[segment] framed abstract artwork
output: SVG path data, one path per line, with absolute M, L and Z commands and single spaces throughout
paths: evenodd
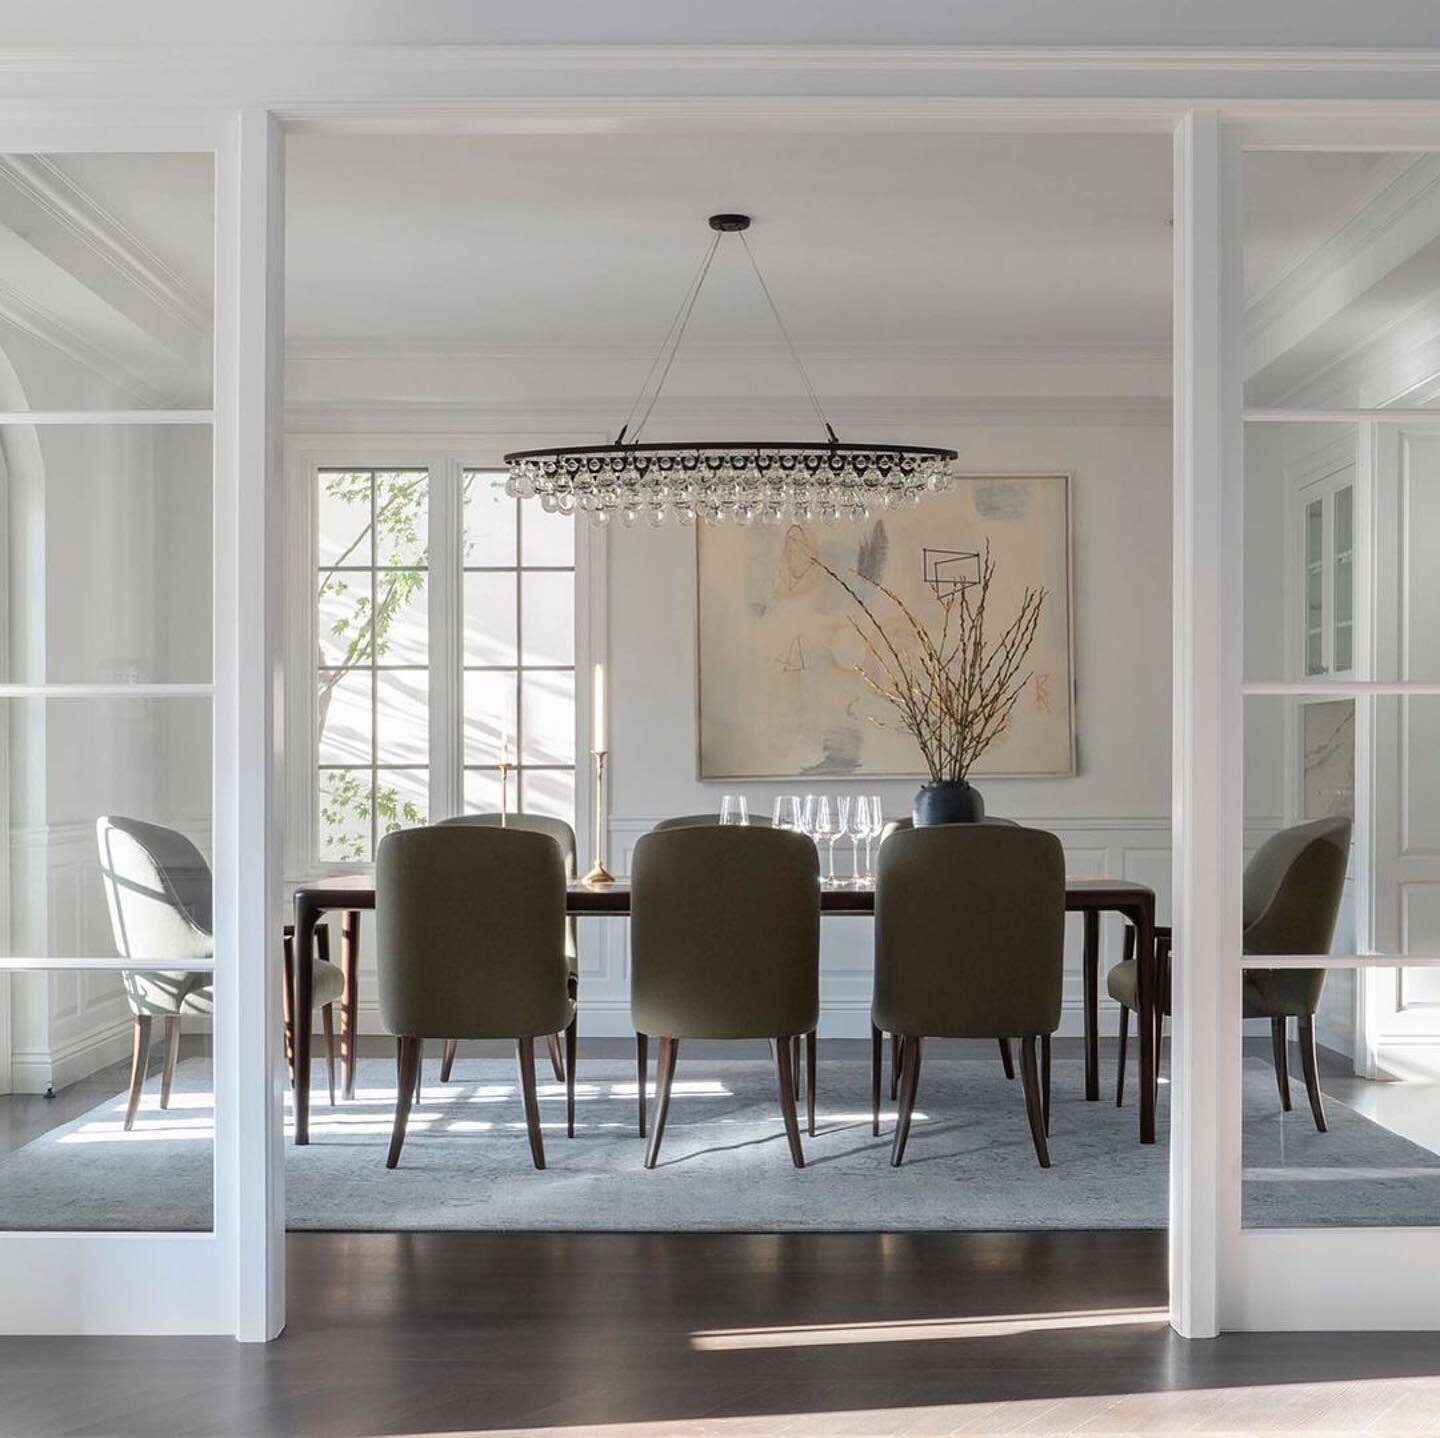
M 947 493 L 927 496 L 915 510 L 887 511 L 858 525 L 701 526 L 697 533 L 698 766 L 700 779 L 906 777 L 924 774 L 918 748 L 856 671 L 866 652 L 850 621 L 856 605 L 816 562 L 816 558 L 855 585 L 882 617 L 894 607 L 877 586 L 889 589 L 920 616 L 940 617 L 936 596 L 974 582 L 987 544 L 996 567 L 989 611 L 995 633 L 1012 619 L 1027 586 L 1044 588 L 1045 599 L 1033 648 L 1025 666 L 1030 675 L 1007 729 L 972 771 L 978 776 L 1062 776 L 1074 773 L 1069 487 L 1067 474 L 961 475 Z

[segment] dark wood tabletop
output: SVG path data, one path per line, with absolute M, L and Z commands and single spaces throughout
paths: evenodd
M 1082 976 L 1085 1023 L 1085 1097 L 1092 1102 L 1099 1100 L 1098 1001 L 1100 916 L 1105 912 L 1118 912 L 1136 929 L 1136 952 L 1139 956 L 1140 1142 L 1154 1143 L 1159 1017 L 1155 1007 L 1156 980 L 1154 959 L 1155 893 L 1149 886 L 1125 879 L 1067 877 L 1065 907 L 1084 916 Z M 372 875 L 337 875 L 303 881 L 294 890 L 296 954 L 311 953 L 315 926 L 325 912 L 341 912 L 341 964 L 346 987 L 341 1003 L 341 1047 L 344 1096 L 353 1098 L 357 1034 L 358 994 L 359 912 L 375 908 L 375 887 Z M 626 916 L 632 907 L 629 881 L 623 878 L 596 886 L 577 879 L 568 886 L 567 913 L 574 916 Z M 293 1051 L 295 1078 L 295 1143 L 308 1144 L 311 1040 L 308 1024 L 296 1024 Z M 847 884 L 820 888 L 821 915 L 874 915 L 875 886 Z M 310 1013 L 312 973 L 310 964 L 295 964 L 294 1013 Z

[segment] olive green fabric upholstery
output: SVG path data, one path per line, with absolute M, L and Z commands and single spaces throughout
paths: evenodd
M 1059 1024 L 1062 992 L 1065 874 L 1062 848 L 1056 835 L 1011 824 L 973 823 L 900 830 L 881 846 L 877 866 L 873 1025 L 884 1032 L 909 1036 L 991 1038 L 1050 1034 Z
M 509 813 L 502 817 L 497 811 L 451 817 L 437 822 L 435 827 L 458 826 L 497 827 L 548 835 L 561 847 L 567 882 L 577 877 L 577 843 L 573 828 L 564 820 L 547 816 L 518 813 Z M 578 954 L 575 919 L 571 917 L 566 920 L 566 953 L 572 975 L 577 972 Z
M 720 826 L 720 818 L 718 813 L 709 813 L 677 816 L 662 819 L 654 827 L 653 833 L 681 828 L 704 826 Z M 748 827 L 772 828 L 771 821 L 768 817 L 752 814 L 748 820 Z
M 389 833 L 380 843 L 376 865 L 377 970 L 381 1021 L 387 1031 L 403 1037 L 469 1039 L 534 1037 L 562 1032 L 574 1014 L 565 949 L 566 866 L 558 843 L 545 834 L 488 826 L 437 826 Z
M 653 832 L 640 838 L 632 855 L 630 932 L 633 1024 L 639 1033 L 680 1038 L 758 1038 L 807 1034 L 817 1025 L 820 905 L 819 870 L 815 845 L 803 835 L 774 828 L 709 824 Z
M 911 830 L 914 826 L 912 818 L 907 816 L 888 821 L 881 830 L 880 840 L 881 844 L 895 833 Z M 1016 820 L 995 816 L 987 816 L 979 820 L 970 822 L 987 825 L 1018 827 Z M 928 826 L 932 827 L 950 827 L 948 826 Z
M 1348 817 L 1312 821 L 1286 829 L 1268 839 L 1245 866 L 1242 895 L 1243 954 L 1328 954 L 1343 893 L 1352 826 Z M 1324 983 L 1324 969 L 1247 970 L 1242 981 L 1245 1018 L 1309 1017 L 1317 1011 Z M 1138 966 L 1133 959 L 1115 965 L 1107 976 L 1107 990 L 1113 999 L 1131 1009 L 1138 1009 Z

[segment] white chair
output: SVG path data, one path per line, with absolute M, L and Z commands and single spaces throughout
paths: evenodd
M 134 1017 L 130 1089 L 124 1128 L 132 1129 L 144 1086 L 154 1019 L 163 1019 L 166 1025 L 160 1108 L 168 1108 L 179 1051 L 180 1021 L 184 1016 L 212 1017 L 214 987 L 209 973 L 165 968 L 166 963 L 213 958 L 212 875 L 202 855 L 185 834 L 132 818 L 111 815 L 98 818 L 96 828 L 101 871 L 117 949 L 121 956 L 145 965 L 123 971 L 124 988 Z M 343 990 L 343 977 L 336 966 L 314 958 L 314 1005 L 327 1011 Z M 330 1050 L 332 1101 L 334 1053 Z

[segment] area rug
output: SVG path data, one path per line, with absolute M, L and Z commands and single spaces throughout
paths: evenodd
M 1020 1085 L 1006 1080 L 996 1058 L 926 1059 L 914 1128 L 903 1168 L 889 1167 L 890 1104 L 878 1139 L 870 1135 L 867 1062 L 821 1061 L 817 1136 L 804 1139 L 807 1169 L 792 1169 L 777 1108 L 773 1068 L 762 1059 L 681 1058 L 660 1167 L 643 1170 L 633 1066 L 625 1059 L 581 1059 L 575 1138 L 564 1135 L 564 1087 L 550 1080 L 539 1086 L 548 1169 L 532 1168 L 512 1063 L 503 1059 L 461 1059 L 445 1086 L 430 1061 L 399 1169 L 383 1167 L 394 1102 L 394 1062 L 362 1058 L 355 1099 L 330 1109 L 323 1088 L 314 1090 L 310 1146 L 286 1149 L 288 1223 L 293 1229 L 818 1231 L 1160 1228 L 1166 1223 L 1166 1089 L 1162 1087 L 1158 1144 L 1138 1144 L 1133 1080 L 1127 1108 L 1083 1101 L 1083 1067 L 1078 1059 L 1056 1060 L 1049 1171 L 1035 1164 Z M 212 1125 L 207 1067 L 190 1060 L 180 1066 L 171 1110 L 160 1112 L 152 1083 L 134 1132 L 123 1133 L 123 1094 L 0 1159 L 0 1226 L 10 1229 L 204 1229 L 211 1224 Z M 1255 1058 L 1245 1062 L 1244 1221 L 1253 1226 L 1430 1224 L 1440 1213 L 1440 1158 L 1329 1099 L 1330 1133 L 1315 1132 L 1300 1085 L 1292 1114 L 1279 1113 L 1271 1068 Z

